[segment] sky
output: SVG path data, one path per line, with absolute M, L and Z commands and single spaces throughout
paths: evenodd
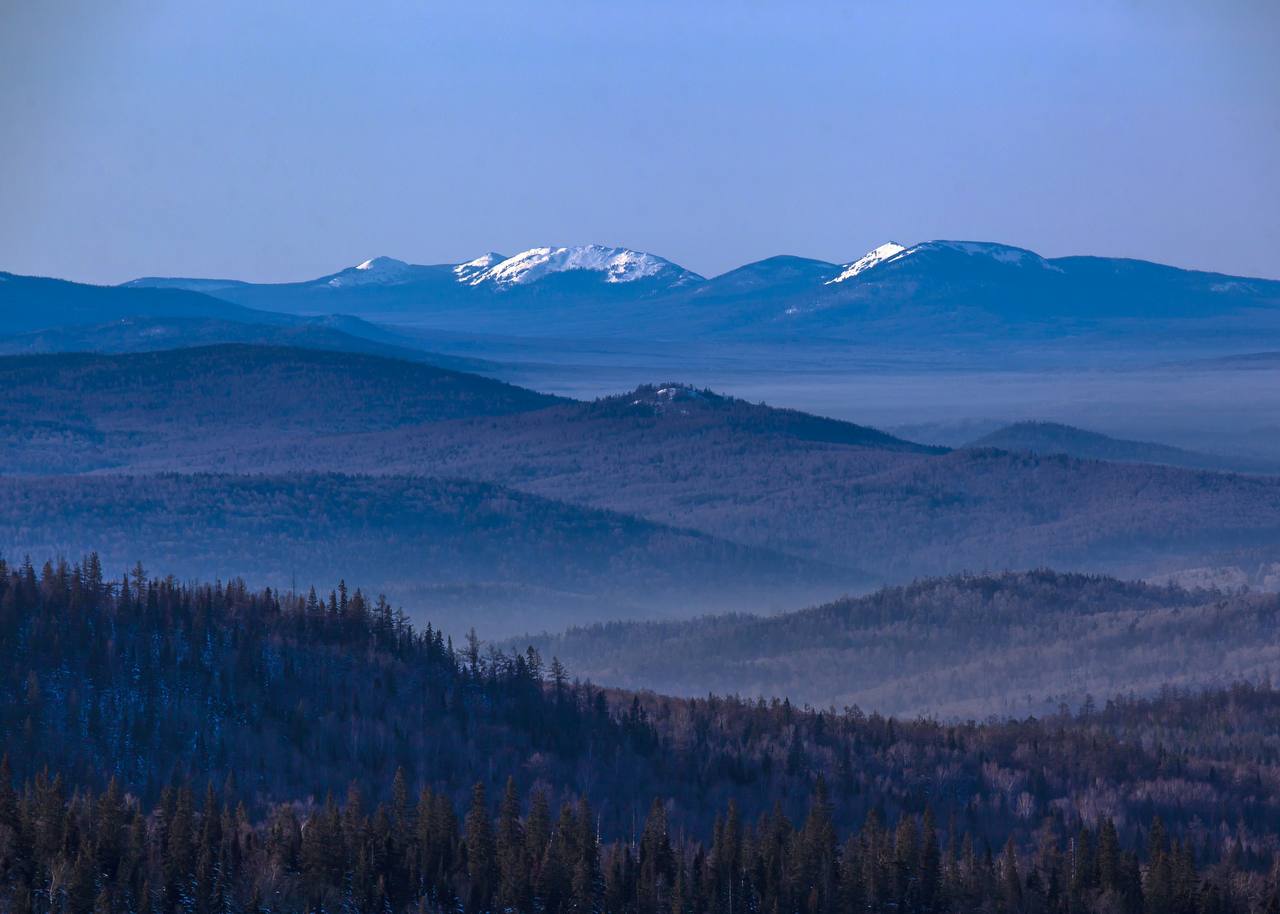
M 1074 2 L 666 2 L 407 2 L 80 0 L 0 0 L 0 270 L 108 283 L 145 275 L 211 276 L 276 281 L 316 277 L 380 254 L 420 263 L 459 262 L 493 249 L 508 254 L 538 245 L 598 242 L 652 251 L 708 276 L 780 252 L 846 263 L 886 240 L 975 239 L 1016 244 L 1042 253 L 1126 256 L 1245 275 L 1280 277 L 1280 5 L 1266 0 L 1078 0 Z

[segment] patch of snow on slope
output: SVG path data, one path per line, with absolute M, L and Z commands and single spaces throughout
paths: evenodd
M 371 284 L 390 284 L 402 281 L 413 268 L 410 264 L 390 257 L 380 256 L 365 261 L 352 268 L 346 270 L 329 280 L 329 285 L 335 288 Z
M 900 255 L 907 251 L 905 247 L 894 242 L 888 242 L 877 247 L 852 263 L 845 266 L 844 270 L 837 276 L 830 280 L 826 284 L 840 283 L 853 278 L 863 272 Z
M 905 252 L 905 256 L 929 250 L 951 250 L 971 256 L 981 256 L 1000 263 L 1015 265 L 1036 266 L 1056 272 L 1063 272 L 1062 268 L 1047 261 L 1033 251 L 996 243 L 964 241 L 934 241 L 918 245 Z
M 579 270 L 602 273 L 607 283 L 624 283 L 652 277 L 664 272 L 680 272 L 683 278 L 688 275 L 680 268 L 666 260 L 651 254 L 624 249 L 593 244 L 567 247 L 539 247 L 522 252 L 475 275 L 467 281 L 473 286 L 489 281 L 501 287 L 533 283 L 551 274 Z
M 455 266 L 453 270 L 458 282 L 468 283 L 481 273 L 482 273 L 505 260 L 505 256 L 494 252 L 489 252 L 472 260 Z

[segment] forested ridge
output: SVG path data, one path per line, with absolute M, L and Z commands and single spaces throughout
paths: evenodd
M 605 622 L 521 639 L 548 654 L 556 654 L 576 670 L 614 686 L 651 688 L 684 696 L 726 691 L 783 696 L 817 705 L 858 704 L 888 713 L 956 717 L 1053 713 L 1063 701 L 1076 708 L 1089 695 L 1152 694 L 1169 685 L 1198 688 L 1280 675 L 1280 595 L 1183 589 L 1094 575 L 1041 570 L 927 579 L 797 611 L 770 615 L 735 614 L 686 620 Z
M 491 483 L 412 476 L 293 473 L 277 475 L 219 474 L 0 478 L 0 543 L 19 554 L 76 555 L 95 549 L 111 567 L 125 567 L 139 560 L 184 578 L 210 580 L 230 569 L 263 585 L 286 588 L 295 580 L 320 580 L 358 555 L 362 582 L 410 606 L 437 613 L 459 637 L 473 624 L 489 637 L 521 633 L 533 618 L 550 629 L 608 617 L 652 618 L 742 607 L 768 609 L 839 595 L 861 580 L 856 573 L 628 515 L 566 503 Z
M 178 451 L 204 453 L 205 469 L 219 469 L 238 454 L 268 441 L 283 449 L 305 454 L 309 439 L 416 425 L 463 417 L 542 409 L 563 400 L 477 375 L 410 361 L 360 353 L 265 345 L 226 344 L 118 355 L 75 353 L 0 357 L 0 416 L 10 427 L 2 468 L 11 473 L 83 472 L 111 468 L 173 469 Z M 252 471 L 252 466 L 239 463 L 240 471 Z
M 351 473 L 460 478 L 497 484 L 580 506 L 610 510 L 860 572 L 885 583 L 966 571 L 1044 566 L 1144 577 L 1206 566 L 1254 567 L 1280 559 L 1280 483 L 1277 479 L 982 448 L 943 453 L 860 425 L 744 401 L 683 385 L 647 385 L 593 402 L 568 402 L 481 377 L 368 355 L 253 346 L 211 346 L 123 356 L 59 355 L 0 359 L 0 417 L 8 417 L 11 434 L 1 470 L 29 474 L 103 472 Z M 34 499 L 58 483 L 28 480 Z M 11 538 L 11 547 L 39 548 Z
M 1280 805 L 1280 695 L 1267 683 L 1202 694 L 1171 692 L 1150 700 L 1091 701 L 1076 712 L 1008 722 L 942 723 L 722 697 L 693 700 L 601 690 L 530 651 L 501 653 L 472 640 L 454 646 L 432 626 L 417 630 L 390 604 L 343 585 L 327 594 L 251 590 L 241 582 L 187 585 L 134 572 L 107 576 L 95 555 L 77 564 L 0 565 L 0 738 L 9 762 L 0 789 L 0 873 L 5 911 L 455 910 L 675 912 L 996 911 L 1264 911 L 1274 903 Z

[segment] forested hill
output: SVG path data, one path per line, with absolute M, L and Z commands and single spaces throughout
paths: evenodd
M 335 569 L 356 561 L 363 581 L 403 602 L 418 619 L 442 618 L 456 636 L 474 624 L 487 638 L 516 634 L 532 627 L 557 629 L 607 618 L 663 618 L 748 607 L 763 611 L 832 598 L 866 582 L 854 571 L 725 540 L 696 531 L 553 500 L 489 483 L 407 476 L 317 474 L 0 477 L 0 546 L 6 555 L 76 555 L 95 548 L 115 568 L 140 560 L 189 580 L 244 575 L 271 586 L 287 587 L 295 580 L 324 580 Z
M 81 324 L 14 334 L 0 333 L 0 354 L 7 356 L 64 353 L 135 353 L 230 344 L 287 347 L 368 354 L 440 366 L 461 371 L 492 372 L 497 366 L 484 360 L 427 351 L 414 347 L 415 341 L 396 332 L 350 317 L 334 315 L 321 317 L 291 319 L 289 323 L 252 323 L 219 317 L 133 316 L 99 324 Z
M 657 912 L 643 885 L 663 899 L 662 911 L 720 912 L 720 890 L 803 914 L 836 911 L 837 898 L 865 897 L 870 910 L 1138 911 L 1177 894 L 1189 912 L 1255 910 L 1273 894 L 1277 850 L 1280 696 L 1268 686 L 1085 707 L 1080 714 L 1004 723 L 947 725 L 716 698 L 693 701 L 605 691 L 573 679 L 533 651 L 499 654 L 474 641 L 454 647 L 430 627 L 416 631 L 392 606 L 345 585 L 326 595 L 252 591 L 240 583 L 186 586 L 136 573 L 110 580 L 92 555 L 79 565 L 0 566 L 0 745 L 22 794 L 0 787 L 0 898 L 9 910 L 200 910 L 212 898 L 241 910 L 396 910 L 468 910 Z M 527 891 L 503 905 L 498 847 L 506 847 L 505 877 L 529 879 Z M 494 832 L 492 802 L 511 784 Z M 412 812 L 410 789 L 428 790 Z M 1009 842 L 999 865 L 986 855 Z M 567 803 L 555 826 L 548 811 Z M 347 795 L 342 809 L 324 797 Z
M 10 429 L 3 469 L 10 473 L 205 471 L 253 473 L 342 472 L 463 478 L 494 483 L 581 506 L 610 510 L 833 566 L 857 569 L 884 583 L 969 570 L 1047 566 L 1141 577 L 1207 567 L 1240 567 L 1247 576 L 1280 559 L 1280 480 L 1139 464 L 1124 464 L 985 449 L 940 452 L 855 424 L 736 400 L 684 385 L 649 386 L 591 403 L 565 402 L 479 377 L 369 356 L 249 347 L 210 348 L 119 357 L 65 356 L 0 360 L 0 414 Z
M 1029 451 L 1040 454 L 1065 454 L 1075 457 L 1099 460 L 1155 464 L 1221 471 L 1264 473 L 1276 473 L 1280 466 L 1260 459 L 1197 452 L 1151 442 L 1122 439 L 1054 422 L 1025 421 L 1003 427 L 972 441 L 968 446 L 978 448 L 999 448 L 1005 450 Z
M 97 324 L 130 318 L 162 316 L 192 318 L 215 318 L 251 323 L 283 324 L 292 321 L 289 317 L 242 306 L 192 290 L 173 288 L 134 288 L 98 286 L 48 278 L 26 276 L 0 271 L 0 323 L 4 334 L 15 334 L 70 325 Z
M 1198 688 L 1242 678 L 1257 679 L 1280 670 L 1280 648 L 1274 636 L 1280 625 L 1280 594 L 1222 594 L 1153 586 L 1100 576 L 1039 571 L 930 579 L 800 611 L 768 616 L 733 615 L 669 622 L 610 622 L 522 639 L 610 686 L 657 689 L 682 696 L 732 691 L 746 695 L 784 695 L 820 706 L 858 704 L 887 712 L 955 717 L 1052 713 L 1063 701 L 1075 708 L 1089 695 L 1154 694 L 1171 685 Z
M 547 407 L 562 400 L 490 379 L 415 362 L 370 355 L 286 347 L 229 344 L 113 356 L 76 353 L 0 357 L 0 417 L 10 429 L 4 468 L 10 472 L 73 472 L 130 464 L 132 455 L 181 447 L 215 454 L 253 449 L 268 439 L 277 447 L 303 449 L 308 438 L 378 430 L 464 417 L 495 415 Z

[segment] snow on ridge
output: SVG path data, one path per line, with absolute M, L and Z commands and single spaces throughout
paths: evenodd
M 930 247 L 936 249 L 941 248 L 953 250 L 972 256 L 986 256 L 1001 263 L 1021 263 L 1029 257 L 1039 259 L 1033 252 L 996 243 L 986 242 L 958 241 L 934 241 L 920 246 L 921 248 Z
M 452 271 L 456 277 L 458 282 L 470 282 L 478 275 L 507 259 L 504 255 L 491 251 L 469 261 L 454 266 Z
M 973 257 L 984 257 L 999 263 L 1014 265 L 1035 266 L 1061 273 L 1062 269 L 1029 250 L 993 242 L 936 240 L 921 243 L 908 248 L 892 242 L 881 245 L 858 260 L 846 266 L 843 272 L 825 284 L 839 283 L 850 279 L 882 263 L 901 260 L 914 255 L 931 251 L 953 251 Z
M 963 253 L 969 256 L 983 256 L 1000 263 L 1024 266 L 1037 266 L 1042 269 L 1060 273 L 1064 272 L 1061 267 L 1046 260 L 1034 251 L 994 242 L 955 241 L 941 240 L 920 245 L 907 252 L 911 253 L 918 249 L 948 249 Z
M 671 271 L 679 272 L 684 280 L 692 275 L 663 258 L 647 253 L 595 244 L 578 246 L 540 247 L 529 249 L 466 278 L 459 272 L 459 279 L 475 286 L 488 281 L 500 287 L 529 284 L 555 273 L 582 270 L 604 274 L 604 281 L 611 284 L 631 282 Z
M 357 265 L 354 269 L 362 271 L 387 272 L 398 272 L 409 266 L 406 262 L 386 256 L 378 256 L 365 261 Z
M 412 265 L 394 258 L 383 256 L 378 256 L 365 261 L 351 268 L 346 269 L 328 281 L 328 285 L 335 288 L 373 284 L 388 284 L 401 281 L 412 269 Z
M 846 281 L 873 267 L 909 252 L 907 248 L 895 242 L 887 242 L 875 248 L 857 260 L 847 265 L 839 275 L 825 283 L 829 285 Z

